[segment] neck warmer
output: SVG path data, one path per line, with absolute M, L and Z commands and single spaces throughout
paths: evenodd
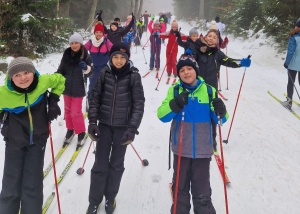
M 102 36 L 100 40 L 97 40 L 94 34 L 93 36 L 92 34 L 91 39 L 93 46 L 98 47 L 101 45 L 104 40 L 104 36 Z
M 16 92 L 24 94 L 32 92 L 37 87 L 38 81 L 38 77 L 35 73 L 33 81 L 29 87 L 27 88 L 21 88 L 15 85 L 15 84 L 12 80 L 11 82 L 12 86 Z

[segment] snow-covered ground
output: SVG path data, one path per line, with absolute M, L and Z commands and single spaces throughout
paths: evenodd
M 234 214 L 271 214 L 299 213 L 298 208 L 300 201 L 300 181 L 299 174 L 300 168 L 297 156 L 300 152 L 299 142 L 300 138 L 299 125 L 299 120 L 286 110 L 266 93 L 269 89 L 280 98 L 285 99 L 282 93 L 286 91 L 287 75 L 283 65 L 285 54 L 277 54 L 273 47 L 266 45 L 269 41 L 262 36 L 257 39 L 242 41 L 229 36 L 228 55 L 233 58 L 243 58 L 252 55 L 252 66 L 247 69 L 228 145 L 224 145 L 225 165 L 231 183 L 228 188 L 229 213 Z M 125 165 L 125 170 L 117 200 L 116 214 L 165 214 L 170 212 L 171 200 L 168 184 L 171 180 L 172 170 L 168 170 L 168 141 L 170 124 L 163 124 L 157 119 L 156 111 L 166 95 L 169 85 L 165 85 L 166 77 L 166 71 L 157 91 L 155 89 L 158 83 L 154 72 L 142 79 L 146 98 L 144 118 L 139 129 L 140 134 L 136 138 L 133 144 L 141 157 L 149 160 L 149 166 L 143 167 L 130 145 L 127 150 Z M 90 180 L 90 170 L 94 161 L 94 155 L 90 152 L 85 167 L 86 171 L 82 176 L 77 175 L 76 171 L 83 163 L 90 141 L 88 140 L 67 174 L 59 186 L 62 214 L 84 214 L 88 204 L 88 196 Z M 226 91 L 226 67 L 221 67 L 221 78 L 222 94 L 229 99 L 225 103 L 230 114 L 232 116 L 244 69 L 228 69 L 229 85 Z M 211 161 L 211 182 L 213 203 L 218 213 L 225 213 L 224 195 L 223 186 L 220 174 L 214 159 Z M 42 73 L 54 73 L 59 64 L 63 53 L 49 54 L 45 59 L 34 62 L 38 71 Z M 145 47 L 146 63 L 140 46 L 132 49 L 132 59 L 142 76 L 148 71 L 149 67 L 150 52 L 149 47 Z M 54 147 L 56 153 L 60 149 L 66 131 L 62 115 L 58 120 L 52 123 Z M 76 146 L 76 139 L 71 144 L 57 163 L 57 174 L 59 175 L 69 160 Z M 44 181 L 44 196 L 45 200 L 51 192 L 55 192 L 53 174 L 52 170 Z M 0 177 L 2 177 L 5 145 L 1 138 L 0 155 Z M 48 144 L 45 159 L 45 168 L 51 161 L 51 155 L 50 144 Z M 51 205 L 47 213 L 58 214 L 56 198 Z M 192 27 L 186 23 L 179 22 L 183 33 L 187 34 Z M 227 135 L 231 119 L 222 128 L 223 139 L 227 139 Z M 165 64 L 165 51 L 166 47 L 162 44 L 161 63 L 161 72 Z M 102 202 L 99 213 L 106 213 Z M 300 108 L 294 106 L 295 111 L 300 115 Z M 3 74 L 0 78 L 0 85 L 4 82 Z M 142 39 L 144 43 L 148 37 L 144 34 Z M 178 58 L 183 50 L 179 48 Z M 60 105 L 63 110 L 63 102 L 61 101 Z M 298 100 L 295 92 L 294 99 Z M 63 125 L 59 126 L 60 121 Z

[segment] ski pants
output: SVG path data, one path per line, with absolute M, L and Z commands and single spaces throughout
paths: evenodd
M 177 205 L 176 214 L 189 214 L 191 209 L 190 198 L 190 190 L 191 192 L 194 209 L 194 214 L 215 214 L 216 212 L 213 205 L 211 201 L 210 173 L 210 164 L 211 158 L 194 158 L 181 157 L 180 170 L 178 188 Z M 173 196 L 175 195 L 176 181 L 177 166 L 178 160 L 178 156 L 174 154 L 173 171 L 174 169 L 172 183 L 173 182 L 172 188 Z M 173 208 L 174 204 L 172 204 L 171 209 L 171 214 L 173 213 Z
M 172 50 L 172 52 L 167 50 L 166 54 L 167 64 L 167 73 L 170 74 L 177 75 L 177 71 L 176 67 L 177 63 L 177 56 L 178 50 L 174 50 L 176 49 Z
M 42 214 L 43 196 L 43 174 L 44 158 L 46 142 L 43 144 L 35 144 L 31 146 L 22 148 L 12 149 L 10 148 L 9 144 L 14 142 L 7 142 L 5 150 L 5 159 L 3 176 L 2 185 L 2 190 L 0 196 L 0 214 L 18 214 L 20 208 L 21 214 Z
M 298 81 L 300 86 L 300 75 L 298 71 L 290 70 L 288 70 L 288 77 L 287 92 L 287 96 L 292 99 L 293 97 L 294 87 L 294 83 L 296 78 L 297 72 L 298 74 Z
M 106 64 L 98 66 L 94 66 L 94 74 L 90 77 L 89 78 L 89 86 L 88 97 L 90 96 L 90 92 L 91 93 L 94 86 L 100 74 L 100 71 L 104 68 Z
M 93 166 L 91 170 L 91 179 L 89 195 L 89 203 L 93 205 L 99 205 L 102 201 L 104 196 L 110 202 L 114 200 L 119 190 L 120 185 L 122 176 L 125 169 L 124 166 L 125 155 L 127 146 L 125 145 L 121 145 L 121 140 L 123 135 L 127 128 L 125 127 L 115 127 L 99 123 L 98 126 L 100 130 L 100 136 L 96 146 L 96 150 L 95 161 Z
M 138 35 L 135 40 L 135 45 L 141 45 L 141 41 L 143 33 L 138 33 Z
M 154 68 L 154 65 L 156 69 L 159 69 L 160 67 L 160 54 L 161 50 L 160 47 L 156 47 L 152 49 L 150 49 L 150 55 L 151 53 L 150 60 L 150 69 Z
M 65 95 L 63 95 L 64 101 L 64 115 L 67 129 L 72 130 L 74 129 L 75 134 L 78 134 L 86 131 L 83 114 L 82 113 L 82 103 L 83 97 L 72 97 Z

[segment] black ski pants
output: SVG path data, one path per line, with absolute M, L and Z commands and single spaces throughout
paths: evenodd
M 21 214 L 42 214 L 43 194 L 43 172 L 45 148 L 46 143 L 34 145 L 17 149 L 11 149 L 9 144 L 14 142 L 8 142 L 5 149 L 5 159 L 3 176 L 2 185 L 2 190 L 0 196 L 0 214 L 18 214 L 21 205 Z
M 288 70 L 288 77 L 287 92 L 287 96 L 292 99 L 293 98 L 294 86 L 295 81 L 297 73 L 298 73 L 298 81 L 300 86 L 300 76 L 298 71 L 290 70 Z
M 210 164 L 211 158 L 198 158 L 194 159 L 185 157 L 181 157 L 180 170 L 179 180 L 178 187 L 178 192 L 176 214 L 189 214 L 191 209 L 190 198 L 190 190 L 191 192 L 194 209 L 194 214 L 215 214 L 216 212 L 211 201 L 210 173 Z M 172 189 L 173 195 L 175 194 L 176 182 L 177 165 L 178 161 L 178 156 L 174 154 L 173 171 L 174 169 L 172 183 L 173 181 Z M 173 208 L 174 204 L 172 204 L 171 209 L 171 214 L 173 213 Z
M 91 170 L 91 179 L 89 195 L 89 203 L 93 205 L 99 205 L 102 201 L 104 196 L 110 203 L 114 200 L 119 190 L 120 185 L 123 173 L 125 169 L 124 166 L 125 155 L 127 146 L 125 145 L 121 145 L 121 139 L 123 135 L 127 128 L 125 127 L 114 127 L 99 123 L 98 126 L 100 130 L 100 136 L 96 146 L 96 150 L 95 161 L 93 166 Z

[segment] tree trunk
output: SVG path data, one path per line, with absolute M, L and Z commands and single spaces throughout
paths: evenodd
M 89 17 L 87 21 L 87 25 L 85 26 L 89 27 L 94 20 L 95 15 L 97 6 L 98 0 L 91 0 L 91 7 L 89 12 L 89 16 L 87 17 Z
M 139 8 L 138 12 L 137 16 L 138 15 L 139 18 L 141 15 L 142 8 L 143 6 L 143 1 L 145 0 L 140 0 Z
M 134 12 L 133 12 L 137 19 L 140 18 L 138 16 L 139 4 L 139 0 L 135 0 L 135 3 Z
M 199 19 L 204 19 L 204 15 L 205 17 L 204 12 L 204 0 L 200 0 L 199 13 Z
M 60 17 L 69 18 L 70 16 L 70 12 L 69 14 L 70 8 L 71 0 L 60 0 L 59 2 L 58 0 L 57 7 L 58 5 L 57 11 L 58 9 L 58 16 Z

